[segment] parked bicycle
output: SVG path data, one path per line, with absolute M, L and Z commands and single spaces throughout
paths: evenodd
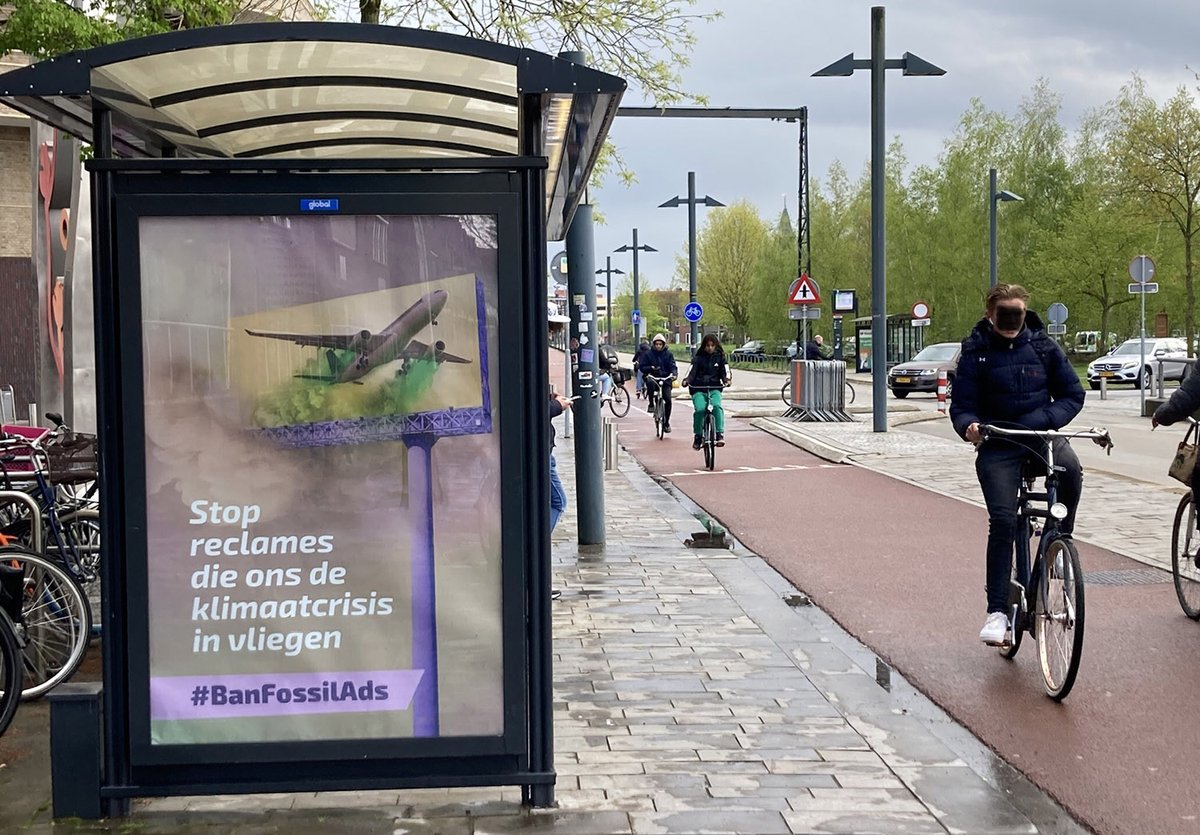
M 1172 531 L 1171 549 L 1172 557 L 1172 574 L 1177 597 L 1184 613 L 1193 620 L 1200 620 L 1200 534 L 1197 530 L 1197 512 L 1194 502 L 1193 492 L 1190 488 L 1181 498 L 1176 510 Z M 1189 416 L 1189 434 L 1193 433 L 1198 422 Z
M 630 406 L 630 396 L 623 383 L 617 383 L 608 372 L 602 372 L 599 377 L 608 379 L 608 393 L 602 396 L 602 402 L 606 402 L 614 416 L 620 418 L 628 414 Z
M 1006 658 L 1012 659 L 1018 653 L 1024 632 L 1031 632 L 1038 645 L 1038 660 L 1045 693 L 1058 702 L 1067 696 L 1075 683 L 1081 659 L 1084 630 L 1084 579 L 1077 550 L 1070 535 L 1061 532 L 1060 524 L 1069 514 L 1068 508 L 1058 501 L 1058 472 L 1055 467 L 1053 441 L 1057 438 L 1086 438 L 1101 444 L 1111 453 L 1112 443 L 1106 428 L 1071 431 L 1009 429 L 992 425 L 980 426 L 982 438 L 1036 438 L 1044 443 L 1045 455 L 1025 464 L 1018 494 L 1018 531 L 1010 587 L 1009 631 L 999 651 Z M 1036 481 L 1045 468 L 1045 492 L 1035 492 Z M 1031 538 L 1039 537 L 1031 565 Z
M 845 404 L 849 405 L 854 402 L 856 393 L 854 387 L 850 381 L 847 379 L 844 383 L 844 392 Z M 782 387 L 780 392 L 783 403 L 787 406 L 791 407 L 792 405 L 790 393 L 791 389 L 791 379 L 789 378 Z
M 710 472 L 715 466 L 715 450 L 717 446 L 723 445 L 723 441 L 718 442 L 712 393 L 721 391 L 724 386 L 701 387 L 691 386 L 690 390 L 693 395 L 699 393 L 703 395 L 705 408 L 700 439 L 701 447 L 703 451 L 705 466 Z
M 23 662 L 21 649 L 13 619 L 20 616 L 23 579 L 16 570 L 0 567 L 0 736 L 6 731 L 14 716 L 21 699 L 23 675 Z
M 665 398 L 662 393 L 663 386 L 671 386 L 675 378 L 670 376 L 661 378 L 645 373 L 643 379 L 656 385 L 647 386 L 647 395 L 650 399 L 650 407 L 654 418 L 656 435 L 660 440 L 665 436 L 667 422 L 665 412 Z

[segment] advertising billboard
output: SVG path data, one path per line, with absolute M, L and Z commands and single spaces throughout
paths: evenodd
M 144 390 L 150 744 L 171 745 L 500 735 L 504 729 L 499 443 L 491 390 L 498 348 L 496 219 L 488 215 L 338 215 L 141 217 L 138 222 Z

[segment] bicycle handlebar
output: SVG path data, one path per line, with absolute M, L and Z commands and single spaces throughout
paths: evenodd
M 1047 440 L 1058 438 L 1084 438 L 1089 439 L 1101 446 L 1105 447 L 1107 453 L 1111 454 L 1113 443 L 1107 428 L 1098 428 L 1094 427 L 1082 430 L 1042 430 L 1012 429 L 989 424 L 980 424 L 979 429 L 982 438 L 986 440 L 992 435 L 1003 436 L 1035 437 Z

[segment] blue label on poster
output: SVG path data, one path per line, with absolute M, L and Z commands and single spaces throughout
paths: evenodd
M 594 353 L 592 349 L 585 348 L 580 350 L 579 355 L 579 360 L 581 363 L 588 364 L 592 362 L 594 358 Z
M 300 210 L 303 212 L 335 212 L 339 211 L 339 199 L 335 198 L 318 198 L 314 199 L 300 199 Z

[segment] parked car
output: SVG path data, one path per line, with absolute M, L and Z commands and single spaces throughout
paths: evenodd
M 911 359 L 892 367 L 888 373 L 888 385 L 895 397 L 902 400 L 911 392 L 936 392 L 941 371 L 946 371 L 948 375 L 947 386 L 947 397 L 951 396 L 952 388 L 961 349 L 961 344 L 957 342 L 945 342 L 926 346 Z
M 764 343 L 758 340 L 750 340 L 738 348 L 734 349 L 731 353 L 731 360 L 743 360 L 754 361 L 765 355 L 765 347 Z
M 1087 377 L 1091 389 L 1099 389 L 1102 378 L 1110 383 L 1131 383 L 1140 388 L 1148 388 L 1158 371 L 1159 365 L 1158 360 L 1164 360 L 1162 367 L 1163 379 L 1181 381 L 1188 371 L 1186 340 L 1177 338 L 1145 338 L 1145 365 L 1141 365 L 1142 339 L 1134 338 L 1124 342 L 1108 354 L 1092 361 L 1087 368 Z

